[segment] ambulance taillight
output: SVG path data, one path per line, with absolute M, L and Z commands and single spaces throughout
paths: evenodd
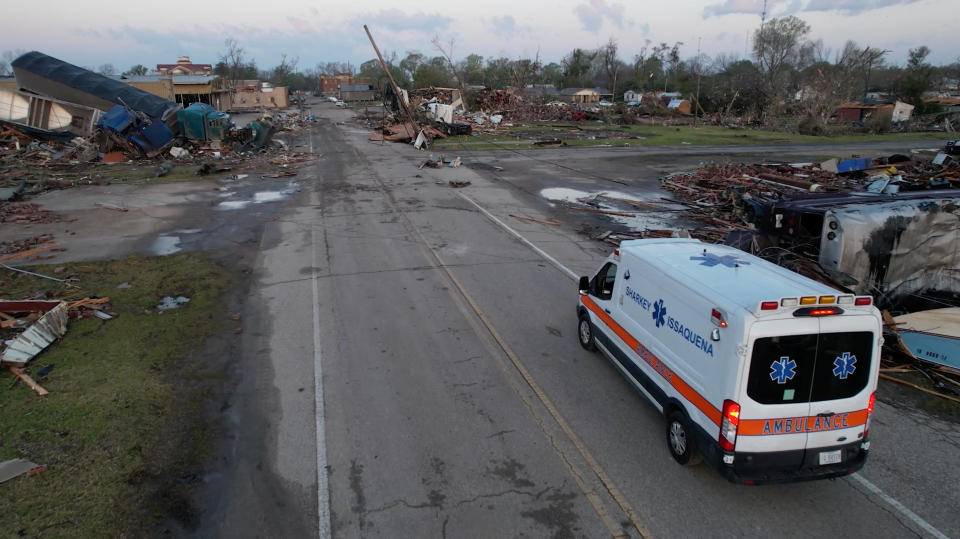
M 863 439 L 867 439 L 870 426 L 870 420 L 874 409 L 876 396 L 876 392 L 873 392 L 870 397 L 868 403 L 867 410 L 867 414 L 863 436 Z
M 722 420 L 718 442 L 724 451 L 733 451 L 735 446 L 739 422 L 740 410 L 739 404 L 728 399 L 723 402 L 722 415 Z

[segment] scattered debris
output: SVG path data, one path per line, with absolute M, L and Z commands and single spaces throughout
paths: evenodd
M 175 309 L 190 302 L 190 297 L 178 296 L 175 297 L 171 296 L 164 296 L 160 301 L 155 308 L 159 311 L 163 311 Z
M 0 362 L 22 366 L 66 333 L 69 304 L 63 301 L 38 301 L 0 301 L 0 311 L 8 322 L 12 318 L 18 322 L 11 327 L 26 326 L 24 330 L 13 338 L 4 342 L 5 346 L 0 353 Z
M 525 216 L 511 214 L 509 216 L 522 221 L 533 222 L 548 225 L 555 226 L 559 226 L 563 223 L 555 220 L 546 220 L 533 218 Z
M 6 368 L 13 374 L 25 385 L 31 390 L 35 392 L 40 398 L 49 395 L 49 392 L 37 383 L 28 375 L 24 371 L 21 367 L 16 367 L 9 364 Z
M 0 462 L 0 483 L 3 483 L 21 475 L 26 474 L 38 469 L 46 470 L 45 468 L 25 459 L 13 459 Z M 29 475 L 36 475 L 36 473 L 32 473 Z
M 461 180 L 452 180 L 448 181 L 448 186 L 455 188 L 460 188 L 465 187 L 471 185 L 471 181 Z
M 130 209 L 109 203 L 97 202 L 96 201 L 95 205 L 103 208 L 122 212 L 126 212 Z

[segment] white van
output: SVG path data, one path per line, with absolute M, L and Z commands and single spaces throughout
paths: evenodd
M 581 277 L 578 308 L 580 344 L 589 349 L 598 348 L 667 418 L 666 434 L 669 451 L 680 464 L 691 464 L 703 459 L 733 482 L 749 484 L 835 477 L 852 473 L 864 465 L 869 450 L 868 431 L 878 381 L 883 319 L 869 296 L 848 295 L 737 249 L 688 239 L 649 239 L 623 242 L 593 278 Z

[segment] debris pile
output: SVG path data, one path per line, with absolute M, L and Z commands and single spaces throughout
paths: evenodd
M 691 172 L 672 174 L 661 179 L 661 188 L 671 192 L 683 204 L 689 208 L 685 216 L 704 225 L 691 231 L 694 236 L 711 242 L 723 242 L 731 230 L 751 230 L 763 226 L 767 209 L 779 201 L 841 193 L 868 192 L 871 186 L 883 187 L 882 193 L 950 188 L 954 182 L 960 182 L 960 166 L 943 167 L 924 160 L 904 160 L 896 155 L 886 159 L 867 159 L 867 166 L 841 174 L 828 169 L 846 161 L 831 159 L 819 165 L 811 164 L 708 165 Z M 895 192 L 889 186 L 896 186 Z
M 11 372 L 28 387 L 40 396 L 45 396 L 49 393 L 25 372 L 24 367 L 45 349 L 65 335 L 67 331 L 68 320 L 86 317 L 95 317 L 105 320 L 111 319 L 115 316 L 105 311 L 109 306 L 109 298 L 101 297 L 84 297 L 69 301 L 65 299 L 0 301 L 0 364 Z M 38 372 L 38 376 L 44 376 L 53 368 L 51 364 L 43 371 Z

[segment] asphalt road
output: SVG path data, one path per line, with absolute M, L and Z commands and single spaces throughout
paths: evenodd
M 249 306 L 237 387 L 227 406 L 228 436 L 206 481 L 199 535 L 233 537 L 642 537 L 861 537 L 960 536 L 959 427 L 922 413 L 880 402 L 873 424 L 871 459 L 860 475 L 838 480 L 757 487 L 732 485 L 708 468 L 676 466 L 665 447 L 664 422 L 607 361 L 577 345 L 574 274 L 593 272 L 609 249 L 575 232 L 580 224 L 568 216 L 561 227 L 514 219 L 510 215 L 545 218 L 559 214 L 539 193 L 546 185 L 606 189 L 612 177 L 627 183 L 624 189 L 653 195 L 652 173 L 668 159 L 676 169 L 689 161 L 618 150 L 591 150 L 571 156 L 552 149 L 530 158 L 517 153 L 463 153 L 464 161 L 502 167 L 417 169 L 424 155 L 405 145 L 367 142 L 368 131 L 349 124 L 350 112 L 321 103 L 312 110 L 324 120 L 309 138 L 320 159 L 300 180 L 301 190 L 264 229 Z M 448 187 L 448 180 L 471 181 L 463 190 Z M 490 217 L 511 227 L 522 241 Z

